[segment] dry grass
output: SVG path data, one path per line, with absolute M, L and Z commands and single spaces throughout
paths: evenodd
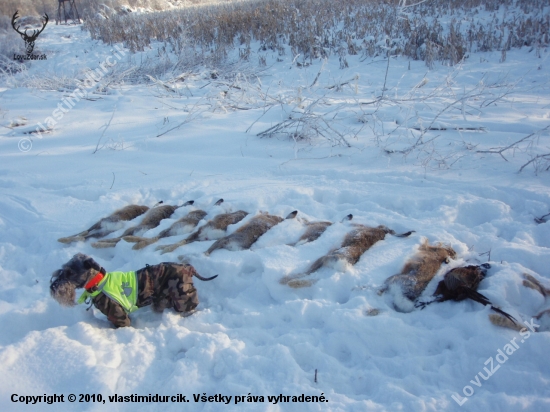
M 150 48 L 155 41 L 164 44 L 154 46 L 175 52 L 179 60 L 187 65 L 205 64 L 219 67 L 233 50 L 238 49 L 240 60 L 249 60 L 252 52 L 258 50 L 258 64 L 262 65 L 262 51 L 272 50 L 281 55 L 290 53 L 298 65 L 308 65 L 314 59 L 337 55 L 342 68 L 347 67 L 347 55 L 370 57 L 381 55 L 402 55 L 425 62 L 430 67 L 437 61 L 452 65 L 460 62 L 468 52 L 500 50 L 504 61 L 508 49 L 525 45 L 540 49 L 549 44 L 550 18 L 546 0 L 430 0 L 413 7 L 401 7 L 402 1 L 396 0 L 238 0 L 217 1 L 207 0 L 77 0 L 78 9 L 85 22 L 83 28 L 89 31 L 92 37 L 109 44 L 122 43 L 133 52 Z M 0 35 L 6 36 L 12 34 L 10 19 L 16 9 L 21 15 L 38 15 L 48 12 L 52 23 L 57 13 L 57 0 L 3 0 L 0 4 Z M 482 22 L 475 16 L 492 12 L 492 20 Z M 9 55 L 11 48 L 3 45 L 0 54 Z M 128 7 L 147 13 L 127 13 Z M 13 44 L 13 39 L 3 38 L 3 43 Z
M 316 58 L 338 55 L 343 68 L 347 65 L 346 55 L 375 56 L 381 54 L 403 55 L 426 61 L 429 66 L 436 60 L 456 64 L 470 51 L 505 50 L 523 45 L 540 47 L 549 43 L 550 16 L 544 14 L 545 0 L 504 0 L 498 1 L 464 0 L 430 0 L 413 8 L 400 8 L 398 0 L 343 0 L 336 2 L 329 0 L 250 0 L 183 8 L 174 11 L 135 15 L 116 15 L 109 19 L 89 19 L 84 26 L 94 38 L 109 43 L 123 43 L 133 51 L 141 51 L 151 46 L 152 42 L 163 42 L 178 53 L 187 48 L 194 50 L 195 57 L 219 62 L 225 58 L 232 49 L 239 48 L 241 57 L 247 59 L 254 41 L 259 42 L 259 50 L 274 50 L 282 54 L 289 51 L 303 63 Z M 476 15 L 485 11 L 493 12 L 493 19 L 489 24 L 476 20 Z M 513 4 L 524 13 L 512 15 Z

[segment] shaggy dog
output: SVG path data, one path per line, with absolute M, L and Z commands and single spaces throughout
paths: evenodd
M 503 315 L 516 325 L 516 319 L 507 313 L 492 305 L 488 298 L 478 292 L 477 289 L 481 281 L 485 278 L 487 271 L 491 266 L 487 263 L 478 266 L 476 265 L 471 265 L 464 267 L 458 267 L 451 270 L 445 274 L 443 280 L 440 281 L 434 293 L 435 299 L 428 302 L 418 302 L 415 306 L 423 309 L 428 305 L 435 302 L 441 302 L 449 300 L 460 301 L 467 299 L 473 300 L 484 305 L 490 305 L 491 309 Z
M 50 283 L 50 292 L 52 297 L 63 306 L 76 306 L 76 289 L 85 289 L 77 303 L 83 303 L 88 300 L 98 309 L 117 327 L 129 326 L 131 322 L 128 314 L 144 306 L 153 305 L 154 312 L 161 312 L 166 308 L 172 307 L 177 312 L 184 314 L 190 314 L 199 304 L 197 292 L 193 285 L 193 276 L 205 281 L 214 279 L 218 275 L 208 278 L 200 277 L 192 266 L 187 264 L 165 263 L 146 267 L 134 272 L 107 272 L 89 256 L 78 253 L 60 269 L 53 273 Z
M 429 245 L 427 241 L 421 245 L 417 254 L 406 263 L 400 274 L 392 276 L 386 280 L 384 285 L 379 294 L 390 292 L 393 297 L 393 303 L 395 310 L 403 312 L 411 312 L 414 308 L 414 303 L 419 297 L 438 271 L 441 265 L 456 257 L 456 252 L 449 246 L 439 244 L 435 245 Z
M 317 281 L 311 280 L 300 280 L 298 279 L 309 275 L 323 267 L 331 266 L 338 268 L 344 265 L 348 265 L 353 266 L 358 262 L 361 256 L 377 242 L 384 239 L 387 233 L 399 237 L 407 237 L 415 231 L 410 231 L 403 234 L 397 234 L 392 230 L 382 225 L 375 227 L 370 227 L 357 224 L 354 230 L 348 233 L 345 237 L 340 247 L 332 250 L 326 255 L 321 257 L 314 262 L 306 272 L 299 274 L 286 276 L 280 280 L 280 284 L 286 284 L 291 287 L 296 288 L 307 287 L 312 285 Z

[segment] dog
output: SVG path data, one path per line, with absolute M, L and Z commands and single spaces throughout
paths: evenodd
M 148 211 L 150 207 L 137 205 L 129 205 L 117 210 L 107 217 L 101 219 L 88 229 L 75 235 L 58 239 L 59 242 L 67 244 L 78 241 L 83 241 L 89 238 L 100 238 L 106 236 L 111 233 L 122 228 L 122 222 L 132 220 Z
M 419 248 L 419 252 L 406 263 L 400 274 L 393 275 L 385 281 L 384 285 L 378 292 L 379 296 L 388 291 L 394 296 L 393 304 L 395 309 L 402 312 L 411 312 L 414 308 L 414 304 L 419 297 L 436 274 L 443 263 L 449 263 L 451 259 L 456 259 L 456 253 L 451 246 L 441 245 L 443 244 L 429 245 L 426 240 Z
M 481 265 L 471 265 L 464 267 L 458 267 L 451 270 L 445 274 L 443 280 L 440 281 L 433 295 L 437 298 L 428 302 L 419 302 L 414 306 L 423 309 L 428 305 L 435 302 L 443 302 L 448 300 L 461 301 L 467 299 L 473 300 L 484 305 L 489 305 L 491 309 L 503 315 L 517 325 L 517 320 L 512 316 L 493 305 L 488 298 L 478 292 L 477 289 L 480 283 L 486 276 L 487 270 L 491 268 L 490 264 L 486 263 Z
M 375 227 L 370 227 L 357 224 L 354 229 L 346 235 L 340 247 L 332 250 L 326 255 L 321 257 L 314 262 L 306 272 L 299 274 L 286 276 L 280 280 L 281 285 L 282 283 L 294 288 L 299 288 L 313 285 L 316 282 L 312 280 L 300 280 L 298 279 L 309 275 L 323 267 L 330 266 L 334 267 L 342 264 L 353 266 L 358 262 L 361 256 L 377 242 L 384 239 L 387 233 L 399 237 L 406 237 L 411 235 L 415 231 L 410 231 L 403 234 L 397 234 L 392 230 L 382 225 Z
M 239 222 L 247 216 L 249 213 L 242 210 L 230 213 L 224 213 L 216 216 L 211 220 L 210 220 L 198 230 L 187 237 L 187 238 L 173 244 L 157 246 L 156 250 L 160 250 L 162 255 L 173 251 L 179 247 L 196 241 L 214 240 L 222 238 L 226 233 L 228 226 Z
M 71 260 L 53 273 L 50 282 L 50 295 L 62 306 L 72 306 L 88 301 L 101 311 L 116 328 L 130 326 L 131 322 L 129 314 L 142 307 L 152 305 L 153 310 L 160 313 L 165 309 L 171 307 L 177 312 L 184 315 L 191 314 L 199 303 L 197 292 L 193 284 L 193 276 L 205 282 L 215 279 L 218 275 L 207 278 L 200 276 L 191 265 L 168 262 L 145 267 L 134 272 L 107 272 L 91 257 L 78 252 Z M 83 293 L 76 302 L 76 289 L 84 289 Z
M 254 217 L 246 224 L 241 227 L 232 234 L 218 240 L 204 253 L 207 257 L 214 251 L 218 249 L 239 250 L 249 249 L 252 244 L 256 242 L 258 238 L 264 234 L 270 229 L 279 223 L 286 219 L 291 219 L 295 218 L 298 212 L 293 210 L 284 220 L 282 217 L 271 215 L 267 213 L 262 213 Z
M 304 219 L 304 222 L 306 226 L 306 229 L 297 242 L 288 245 L 291 246 L 298 246 L 306 243 L 311 242 L 317 239 L 325 232 L 328 227 L 332 225 L 332 222 L 324 221 L 309 222 Z M 342 219 L 342 223 L 347 220 L 352 220 L 353 216 L 354 215 L 350 214 Z
M 164 205 L 155 207 L 148 210 L 139 225 L 131 227 L 125 230 L 121 236 L 116 238 L 103 239 L 90 245 L 95 248 L 107 248 L 114 247 L 122 239 L 127 236 L 138 235 L 142 234 L 147 231 L 158 226 L 162 220 L 170 217 L 178 208 L 193 204 L 195 201 L 189 201 L 180 206 L 168 205 Z

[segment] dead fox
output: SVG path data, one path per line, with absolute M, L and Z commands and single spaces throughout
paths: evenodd
M 192 204 L 194 201 L 189 201 L 180 206 L 164 205 L 155 207 L 148 210 L 139 225 L 128 228 L 120 237 L 109 239 L 103 239 L 97 242 L 91 244 L 93 248 L 106 248 L 113 247 L 125 236 L 140 234 L 158 226 L 162 220 L 170 217 L 178 208 Z
M 426 240 L 419 248 L 418 253 L 407 262 L 400 273 L 392 276 L 385 281 L 384 286 L 380 289 L 379 294 L 389 291 L 394 297 L 393 302 L 395 309 L 401 311 L 408 312 L 413 310 L 415 302 L 438 271 L 442 263 L 447 263 L 456 257 L 456 253 L 451 246 L 441 245 L 443 244 L 429 245 Z
M 208 256 L 215 250 L 223 248 L 229 250 L 238 250 L 249 249 L 253 243 L 257 241 L 259 237 L 266 233 L 270 229 L 284 220 L 283 218 L 266 213 L 262 213 L 252 218 L 248 223 L 247 223 L 238 229 L 232 234 L 224 237 L 216 241 L 204 254 Z M 298 211 L 293 211 L 285 218 L 288 219 L 292 219 L 296 217 Z
M 307 287 L 315 283 L 315 280 L 300 280 L 300 278 L 307 276 L 318 270 L 322 267 L 331 266 L 333 267 L 345 265 L 355 265 L 359 260 L 363 253 L 372 247 L 377 242 L 384 239 L 387 233 L 400 237 L 408 237 L 412 232 L 396 235 L 394 231 L 382 225 L 375 227 L 370 227 L 362 225 L 355 225 L 355 229 L 347 234 L 339 248 L 331 250 L 327 255 L 323 256 L 315 261 L 306 272 L 299 274 L 286 276 L 280 280 L 280 284 L 286 284 L 294 288 Z
M 189 213 L 172 224 L 169 228 L 162 231 L 156 236 L 151 238 L 148 238 L 136 236 L 124 236 L 123 239 L 128 242 L 135 243 L 132 249 L 137 250 L 141 249 L 149 245 L 154 243 L 160 239 L 167 237 L 179 235 L 187 233 L 193 230 L 198 224 L 208 213 L 200 209 L 189 212 Z M 217 206 L 223 203 L 224 199 L 219 199 L 213 206 Z
M 186 238 L 176 243 L 168 245 L 162 245 L 157 247 L 156 250 L 162 250 L 161 254 L 172 252 L 179 247 L 192 242 L 219 239 L 225 236 L 228 226 L 239 222 L 249 214 L 245 211 L 239 210 L 239 211 L 217 215 L 203 226 Z
M 78 241 L 83 241 L 89 238 L 101 238 L 123 227 L 123 222 L 132 220 L 137 217 L 148 211 L 150 207 L 138 205 L 129 205 L 117 210 L 107 217 L 101 219 L 88 229 L 75 235 L 58 239 L 59 242 L 64 243 L 70 243 Z

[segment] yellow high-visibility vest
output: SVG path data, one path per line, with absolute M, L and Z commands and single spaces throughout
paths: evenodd
M 138 285 L 136 271 L 124 272 L 114 271 L 116 272 L 108 272 L 97 286 L 97 290 L 93 292 L 84 291 L 78 301 L 79 304 L 84 302 L 89 297 L 93 298 L 101 293 L 103 293 L 121 305 L 128 314 L 138 309 L 137 305 Z

